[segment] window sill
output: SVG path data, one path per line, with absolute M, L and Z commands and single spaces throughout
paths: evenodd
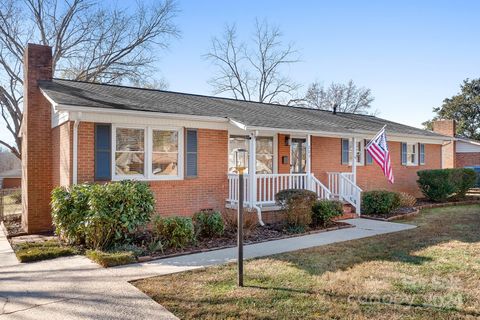
M 112 181 L 119 181 L 128 180 L 143 181 L 147 182 L 154 181 L 177 181 L 184 180 L 184 178 L 182 177 L 177 176 L 173 177 L 159 177 L 149 178 L 141 176 L 117 176 L 112 178 Z

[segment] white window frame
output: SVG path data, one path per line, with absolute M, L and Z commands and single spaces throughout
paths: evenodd
M 276 134 L 271 135 L 265 134 L 263 134 L 256 137 L 258 140 L 259 136 L 261 138 L 273 138 L 273 165 L 272 174 L 277 174 L 278 172 L 278 135 Z M 248 136 L 240 133 L 234 132 L 236 133 L 230 133 L 230 131 L 228 135 L 227 154 L 227 174 L 231 174 L 235 172 L 229 172 L 228 167 L 229 169 L 230 159 L 230 138 L 233 136 L 239 137 L 240 136 L 245 136 L 247 140 L 247 151 L 250 157 L 249 145 L 250 146 L 248 142 L 249 141 Z M 257 154 L 255 152 L 255 164 L 256 162 L 256 156 Z M 256 173 L 256 175 L 262 174 L 260 173 Z
M 419 162 L 419 144 L 414 142 L 406 142 L 406 162 L 406 166 L 418 166 Z M 410 147 L 413 146 L 415 147 L 415 153 L 413 153 L 415 157 L 414 158 L 414 162 L 411 162 L 410 159 L 409 155 L 413 154 L 411 153 L 409 153 L 409 147 Z
M 156 126 L 135 125 L 127 124 L 112 124 L 112 132 L 111 136 L 112 142 L 112 157 L 111 161 L 112 181 L 131 180 L 157 181 L 166 180 L 184 180 L 184 127 Z M 116 144 L 116 128 L 140 129 L 144 129 L 144 175 L 117 175 L 115 166 Z M 153 130 L 166 131 L 177 131 L 178 143 L 178 173 L 176 176 L 164 175 L 154 175 L 152 171 L 153 147 Z

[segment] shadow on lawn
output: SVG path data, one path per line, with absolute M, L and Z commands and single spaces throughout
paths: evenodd
M 361 263 L 378 260 L 407 263 L 414 265 L 420 265 L 432 261 L 431 257 L 422 256 L 414 253 L 429 247 L 452 241 L 458 241 L 466 243 L 473 243 L 480 242 L 480 205 L 424 210 L 421 215 L 411 221 L 418 226 L 417 228 L 395 233 L 378 236 L 307 249 L 295 252 L 276 255 L 271 259 L 285 261 L 313 275 L 320 275 L 328 271 L 333 272 L 340 270 L 345 270 Z

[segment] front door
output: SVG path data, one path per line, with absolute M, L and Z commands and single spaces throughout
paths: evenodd
M 296 138 L 291 138 L 291 173 L 306 173 L 306 139 Z

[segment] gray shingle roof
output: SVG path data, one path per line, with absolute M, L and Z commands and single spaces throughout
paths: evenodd
M 445 136 L 371 116 L 346 113 L 340 113 L 334 114 L 329 111 L 244 101 L 231 99 L 157 90 L 153 90 L 111 85 L 106 85 L 58 79 L 50 81 L 40 81 L 40 88 L 55 102 L 62 105 L 153 112 L 229 118 L 250 127 L 262 127 L 292 130 L 319 131 L 335 133 L 377 132 L 386 124 L 388 133 L 400 135 L 419 135 L 434 138 L 440 138 Z

